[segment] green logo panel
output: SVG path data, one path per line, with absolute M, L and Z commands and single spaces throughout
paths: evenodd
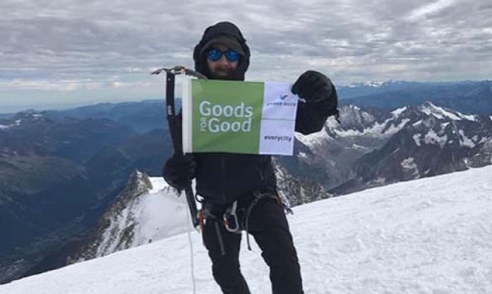
M 259 82 L 226 81 L 210 80 L 192 80 L 192 146 L 193 152 L 222 152 L 235 153 L 258 154 L 264 91 L 264 83 Z

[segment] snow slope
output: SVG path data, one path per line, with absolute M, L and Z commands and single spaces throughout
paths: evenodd
M 324 200 L 294 208 L 295 214 L 289 217 L 301 263 L 306 294 L 345 293 L 492 293 L 492 165 L 482 168 L 391 185 L 359 192 L 346 196 Z M 112 254 L 108 256 L 74 265 L 0 286 L 0 293 L 16 294 L 21 293 L 156 293 L 177 294 L 192 293 L 190 247 L 187 234 L 182 234 L 149 244 Z M 270 293 L 268 271 L 261 258 L 257 246 L 250 252 L 244 247 L 241 255 L 242 269 L 253 293 Z M 210 264 L 197 232 L 191 232 L 195 279 L 198 294 L 220 293 L 211 276 Z
M 132 196 L 131 200 L 122 211 L 113 216 L 110 220 L 110 224 L 104 232 L 101 243 L 99 244 L 96 256 L 98 257 L 121 250 L 121 246 L 129 246 L 122 248 L 136 247 L 147 243 L 187 232 L 186 215 L 187 206 L 185 197 L 177 197 L 173 189 L 169 187 L 162 178 L 149 178 L 153 188 L 147 192 L 137 196 Z M 127 227 L 131 227 L 131 242 L 124 244 L 123 237 L 127 232 Z
M 187 232 L 186 214 L 188 209 L 185 197 L 177 197 L 176 191 L 172 188 L 160 177 L 150 177 L 136 170 L 130 177 L 127 186 L 99 221 L 97 233 L 88 240 L 86 245 L 72 254 L 70 263 L 83 261 L 101 257 L 119 251 L 149 243 Z

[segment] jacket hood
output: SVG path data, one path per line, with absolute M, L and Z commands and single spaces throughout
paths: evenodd
M 245 74 L 249 66 L 250 55 L 250 51 L 245 39 L 237 26 L 230 22 L 220 22 L 209 27 L 205 30 L 199 43 L 195 46 L 193 56 L 195 64 L 195 70 L 203 74 L 209 78 L 213 78 L 208 69 L 204 52 L 204 46 L 210 43 L 211 40 L 220 36 L 225 36 L 235 38 L 241 46 L 244 53 L 240 60 L 237 68 L 232 79 L 235 80 L 244 80 Z

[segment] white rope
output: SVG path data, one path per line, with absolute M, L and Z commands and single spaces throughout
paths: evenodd
M 191 235 L 191 232 L 193 229 L 190 225 L 191 216 L 189 211 L 188 209 L 184 209 L 187 211 L 186 218 L 187 227 L 188 237 L 190 248 L 191 271 L 192 282 L 193 290 L 193 294 L 196 294 L 196 287 L 194 271 L 194 260 L 193 247 Z

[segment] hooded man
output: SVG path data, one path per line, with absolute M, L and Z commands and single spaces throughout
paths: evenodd
M 202 198 L 202 211 L 205 222 L 203 229 L 203 241 L 211 259 L 213 276 L 223 292 L 237 294 L 250 293 L 248 286 L 240 271 L 239 256 L 242 230 L 246 230 L 246 234 L 251 234 L 262 251 L 262 256 L 269 267 L 272 292 L 276 294 L 303 293 L 300 268 L 297 255 L 284 210 L 284 206 L 278 197 L 276 180 L 271 156 L 223 153 L 198 153 L 184 155 L 176 154 L 167 160 L 163 170 L 163 177 L 172 186 L 181 191 L 196 178 L 196 194 Z M 195 46 L 193 55 L 196 70 L 211 79 L 230 80 L 244 80 L 250 59 L 250 51 L 245 39 L 237 26 L 229 22 L 220 22 L 205 29 L 199 44 Z M 300 97 L 296 120 L 296 131 L 305 134 L 320 131 L 329 115 L 337 115 L 337 96 L 335 88 L 326 76 L 316 71 L 305 71 L 292 86 L 292 92 Z

